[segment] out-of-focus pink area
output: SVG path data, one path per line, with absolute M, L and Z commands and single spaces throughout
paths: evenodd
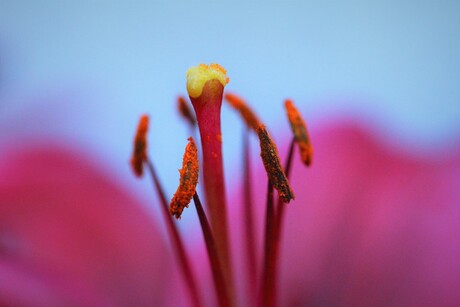
M 420 306 L 458 305 L 460 298 L 457 288 L 460 281 L 460 192 L 458 185 L 460 174 L 460 153 L 458 149 L 447 157 L 415 158 L 381 141 L 363 126 L 340 122 L 312 132 L 315 152 L 313 167 L 306 170 L 296 152 L 291 181 L 297 198 L 286 210 L 281 256 L 280 299 L 281 306 L 380 306 L 387 305 Z M 127 192 L 98 167 L 76 152 L 45 144 L 39 148 L 16 147 L 2 153 L 0 160 L 0 304 L 59 305 L 174 306 L 178 301 L 187 302 L 187 294 L 181 286 L 182 280 L 172 264 L 173 256 L 163 242 L 151 217 Z M 238 187 L 229 187 L 233 254 L 237 267 L 236 282 L 243 302 L 248 289 L 244 267 L 241 207 Z M 199 277 L 201 291 L 207 302 L 213 301 L 213 286 L 203 245 L 199 244 L 191 251 L 192 263 Z M 260 162 L 254 178 L 260 251 L 265 204 L 266 177 Z M 278 142 L 280 151 L 285 153 L 287 143 Z
M 376 135 L 366 132 L 365 128 L 350 124 L 336 124 L 313 134 L 315 149 L 314 166 L 310 169 L 305 169 L 296 156 L 291 179 L 297 198 L 287 209 L 282 257 L 282 291 L 284 304 L 296 304 L 360 306 L 396 305 L 403 306 L 425 306 L 456 305 L 460 303 L 460 294 L 457 290 L 460 283 L 460 190 L 458 185 L 460 178 L 460 149 L 448 157 L 435 157 L 431 160 L 418 160 L 382 143 Z
M 62 148 L 58 145 L 44 144 L 40 147 L 30 148 L 23 146 L 11 147 L 9 151 L 2 149 L 0 161 L 0 305 L 5 306 L 70 306 L 152 306 L 161 304 L 170 271 L 164 243 L 152 219 L 141 205 L 86 157 L 74 151 Z

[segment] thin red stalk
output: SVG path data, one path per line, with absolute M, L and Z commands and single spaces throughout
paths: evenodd
M 193 197 L 205 241 L 209 259 L 210 261 L 213 277 L 217 295 L 218 301 L 220 306 L 225 307 L 230 306 L 230 300 L 229 296 L 228 289 L 225 285 L 225 282 L 221 263 L 219 259 L 213 235 L 209 224 L 203 208 L 201 202 L 197 193 L 195 193 Z
M 277 206 L 276 223 L 276 227 L 277 241 L 279 241 L 279 237 L 281 232 L 282 224 L 284 213 L 285 203 L 284 205 L 279 197 L 278 200 Z M 291 168 L 295 142 L 295 138 L 293 138 L 290 144 L 289 150 L 286 162 L 285 169 L 285 173 L 287 178 L 289 179 L 290 172 Z
M 260 306 L 276 306 L 277 298 L 277 279 L 278 272 L 281 237 L 282 223 L 286 204 L 283 204 L 280 197 L 278 197 L 276 216 L 273 207 L 273 196 L 270 204 L 267 198 L 267 220 L 265 238 L 265 255 L 264 276 L 263 301 Z M 294 137 L 291 142 L 285 167 L 285 174 L 288 179 L 290 173 L 295 142 Z M 274 221 L 270 221 L 273 217 Z
M 243 240 L 246 244 L 246 254 L 248 281 L 248 290 L 251 295 L 257 288 L 257 272 L 256 249 L 256 244 L 254 228 L 254 212 L 252 200 L 251 169 L 250 156 L 250 142 L 249 144 L 250 128 L 245 128 L 243 135 L 243 185 L 244 201 L 243 205 L 244 227 L 244 236 Z
M 203 306 L 198 291 L 196 279 L 193 273 L 181 238 L 175 223 L 174 224 L 173 218 L 168 209 L 168 203 L 163 189 L 153 165 L 149 158 L 146 162 L 158 194 L 159 194 L 162 211 L 172 243 L 177 255 L 182 272 L 185 279 L 186 286 L 192 299 L 193 306 L 198 307 Z
M 273 269 L 273 279 L 278 281 L 278 269 L 280 261 L 280 255 L 281 235 L 283 219 L 284 214 L 286 206 L 282 201 L 280 197 L 278 197 L 277 206 L 277 212 L 275 218 L 274 243 L 272 258 L 273 264 L 272 271 Z M 288 180 L 291 168 L 295 142 L 295 139 L 293 138 L 290 145 L 285 167 L 285 173 Z M 273 298 L 275 302 L 277 299 L 278 291 L 275 284 L 273 291 Z
M 272 254 L 273 256 L 274 241 L 275 219 L 274 196 L 273 198 L 274 190 L 272 184 L 268 180 L 267 197 L 267 205 L 266 218 L 265 233 L 264 256 L 264 263 L 262 279 L 261 283 L 262 287 L 259 307 L 271 307 L 276 306 L 274 290 L 275 290 L 276 281 L 274 280 L 273 261 Z

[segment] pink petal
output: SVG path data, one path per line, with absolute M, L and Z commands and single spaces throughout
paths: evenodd
M 3 150 L 0 162 L 0 304 L 5 305 L 38 305 L 42 306 L 75 305 L 97 306 L 112 305 L 148 305 L 153 306 L 162 302 L 165 285 L 171 269 L 164 243 L 154 224 L 153 219 L 137 201 L 80 153 L 56 146 L 44 146 L 37 148 Z
M 389 148 L 361 127 L 343 124 L 334 126 L 313 135 L 316 151 L 314 165 L 310 170 L 303 168 L 299 160 L 295 160 L 292 183 L 296 192 L 297 199 L 287 210 L 284 238 L 282 288 L 286 304 L 337 305 L 358 306 L 398 305 L 407 306 L 444 305 L 456 305 L 460 303 L 460 294 L 457 290 L 460 280 L 460 193 L 458 186 L 460 178 L 460 151 L 455 158 L 420 159 Z

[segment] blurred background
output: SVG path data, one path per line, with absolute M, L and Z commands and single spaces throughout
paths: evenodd
M 178 182 L 178 173 L 188 132 L 186 124 L 181 121 L 176 110 L 176 97 L 185 93 L 185 72 L 189 67 L 202 63 L 216 62 L 225 67 L 231 80 L 226 89 L 244 96 L 271 129 L 278 141 L 288 129 L 282 103 L 289 96 L 299 105 L 312 130 L 341 118 L 357 120 L 395 146 L 418 155 L 435 156 L 449 151 L 453 144 L 458 144 L 460 132 L 460 2 L 454 1 L 296 1 L 18 1 L 0 0 L 0 146 L 20 141 L 24 143 L 47 139 L 72 146 L 96 156 L 112 174 L 137 191 L 144 191 L 150 183 L 134 179 L 128 164 L 132 149 L 132 140 L 139 116 L 143 113 L 151 114 L 150 151 L 169 194 L 173 194 Z M 224 106 L 223 113 L 224 147 L 228 181 L 240 170 L 238 164 L 243 127 L 232 110 Z

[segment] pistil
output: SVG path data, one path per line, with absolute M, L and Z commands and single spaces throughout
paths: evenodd
M 203 159 L 203 166 L 204 184 L 207 207 L 209 212 L 212 230 L 215 237 L 216 245 L 219 257 L 222 261 L 226 285 L 231 293 L 230 299 L 233 299 L 233 285 L 231 255 L 230 256 L 227 214 L 226 195 L 223 164 L 222 149 L 221 119 L 220 114 L 224 87 L 228 82 L 225 69 L 216 64 L 206 65 L 202 64 L 198 66 L 190 68 L 187 72 L 187 90 L 196 114 L 198 125 L 200 131 Z

